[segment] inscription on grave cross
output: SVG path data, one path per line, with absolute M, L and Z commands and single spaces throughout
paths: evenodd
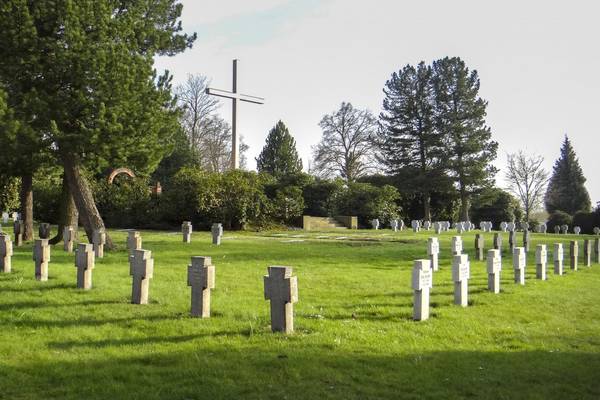
M 279 332 L 292 333 L 294 330 L 294 321 L 293 304 L 298 301 L 298 292 L 297 277 L 292 275 L 292 268 L 283 266 L 270 266 L 268 269 L 268 275 L 264 275 L 264 296 L 265 300 L 270 300 L 271 327 L 273 332 Z
M 33 259 L 35 263 L 35 276 L 36 280 L 43 281 L 48 281 L 48 264 L 50 260 L 50 247 L 47 239 L 36 239 L 34 243 L 33 255 Z
M 92 244 L 79 243 L 77 248 L 75 251 L 75 266 L 77 270 L 77 288 L 88 290 L 92 288 L 92 272 L 95 266 L 95 256 L 94 245 Z
M 211 289 L 215 289 L 215 268 L 212 264 L 211 257 L 191 257 L 191 265 L 188 265 L 187 285 L 191 287 L 191 317 L 210 318 L 210 307 Z
M 13 253 L 13 247 L 11 239 L 8 234 L 0 233 L 0 271 L 7 273 L 11 273 L 11 261 Z

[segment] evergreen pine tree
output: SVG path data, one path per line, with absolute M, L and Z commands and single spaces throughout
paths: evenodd
M 302 171 L 302 162 L 297 153 L 295 140 L 290 134 L 288 129 L 282 121 L 279 121 L 271 130 L 267 136 L 266 143 L 257 159 L 257 170 L 260 172 L 267 172 L 278 178 L 291 175 L 296 174 Z
M 562 211 L 572 216 L 579 211 L 586 212 L 590 212 L 591 208 L 591 203 L 589 194 L 585 186 L 586 181 L 574 150 L 568 137 L 566 135 L 561 148 L 561 153 L 559 159 L 555 162 L 545 197 L 545 202 L 546 210 L 550 213 L 557 211 Z
M 416 68 L 408 65 L 397 73 L 393 73 L 391 79 L 387 81 L 384 89 L 385 97 L 383 104 L 383 111 L 380 115 L 381 128 L 379 132 L 379 144 L 381 151 L 380 161 L 389 173 L 401 177 L 405 191 L 413 191 L 421 195 L 425 220 L 431 220 L 430 193 L 440 187 L 443 181 L 447 179 L 443 169 L 445 152 L 441 136 L 435 128 L 434 121 L 434 100 L 432 80 L 432 69 L 422 61 Z
M 433 62 L 433 77 L 435 97 L 435 112 L 436 128 L 443 137 L 447 157 L 445 161 L 447 169 L 457 183 L 461 202 L 459 218 L 465 221 L 469 220 L 470 197 L 472 193 L 491 184 L 491 179 L 497 170 L 490 163 L 496 158 L 498 144 L 491 139 L 491 130 L 485 124 L 487 102 L 479 97 L 480 82 L 477 71 L 470 71 L 462 60 L 456 57 L 446 58 Z

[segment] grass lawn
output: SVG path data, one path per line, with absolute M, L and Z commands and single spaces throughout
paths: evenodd
M 131 281 L 125 247 L 126 232 L 110 232 L 120 249 L 96 261 L 92 291 L 77 290 L 73 255 L 63 252 L 61 245 L 52 248 L 48 282 L 35 281 L 30 242 L 15 250 L 12 274 L 0 274 L 0 399 L 235 399 L 258 398 L 288 399 L 477 398 L 510 399 L 599 399 L 600 391 L 600 264 L 574 272 L 568 269 L 568 241 L 574 236 L 532 235 L 534 249 L 529 253 L 525 287 L 513 284 L 512 259 L 504 252 L 501 294 L 488 294 L 485 263 L 471 261 L 470 308 L 454 307 L 449 251 L 452 232 L 441 235 L 440 271 L 435 273 L 432 294 L 432 318 L 424 322 L 412 322 L 411 261 L 426 257 L 426 240 L 432 233 L 373 231 L 226 233 L 221 247 L 211 246 L 209 232 L 194 232 L 191 244 L 182 244 L 181 235 L 164 232 L 142 232 L 143 248 L 153 252 L 155 271 L 150 286 L 150 305 L 130 305 Z M 287 336 L 270 332 L 268 302 L 263 299 L 263 277 L 269 265 L 290 265 L 298 277 L 299 301 L 295 306 L 295 334 Z M 190 289 L 186 285 L 187 266 L 191 256 L 212 256 L 216 271 L 216 288 L 212 294 L 212 318 L 204 320 L 189 318 Z M 565 242 L 566 276 L 554 276 L 550 260 L 548 281 L 535 281 L 535 244 Z M 474 234 L 464 234 L 465 249 L 473 256 Z M 486 233 L 486 248 L 491 246 L 492 235 Z M 583 257 L 583 235 L 580 239 L 580 264 Z

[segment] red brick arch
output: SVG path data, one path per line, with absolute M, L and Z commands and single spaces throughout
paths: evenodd
M 134 175 L 133 171 L 128 168 L 119 168 L 114 170 L 110 173 L 110 174 L 108 178 L 108 184 L 112 184 L 116 176 L 123 174 L 127 175 L 132 178 L 135 178 L 135 173 Z

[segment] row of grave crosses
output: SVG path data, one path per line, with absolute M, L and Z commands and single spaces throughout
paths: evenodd
M 439 270 L 439 256 L 440 248 L 438 238 L 433 237 L 428 239 L 427 259 L 415 260 L 412 275 L 412 288 L 414 292 L 414 300 L 413 319 L 417 321 L 429 319 L 429 305 L 430 291 L 433 287 L 433 273 Z M 463 253 L 463 244 L 461 236 L 454 236 L 451 245 L 452 257 L 452 277 L 454 284 L 454 304 L 464 307 L 468 306 L 468 281 L 470 277 L 470 264 L 468 255 Z M 500 249 L 496 248 L 488 250 L 487 255 L 488 290 L 496 294 L 500 293 L 500 276 L 502 268 L 502 254 Z M 525 274 L 527 259 L 527 251 L 525 247 L 513 247 L 512 252 L 512 258 L 514 274 L 514 283 L 525 286 Z M 540 280 L 547 280 L 548 249 L 544 243 L 536 246 L 536 278 Z M 584 240 L 584 266 L 590 267 L 592 263 L 592 252 L 595 256 L 595 262 L 600 264 L 600 237 L 593 240 L 588 239 Z M 564 275 L 564 251 L 562 243 L 555 243 L 553 252 L 554 274 L 560 276 Z M 578 271 L 579 245 L 578 241 L 570 241 L 569 261 L 571 270 Z M 477 235 L 475 240 L 476 258 L 483 260 L 483 243 L 481 235 Z

